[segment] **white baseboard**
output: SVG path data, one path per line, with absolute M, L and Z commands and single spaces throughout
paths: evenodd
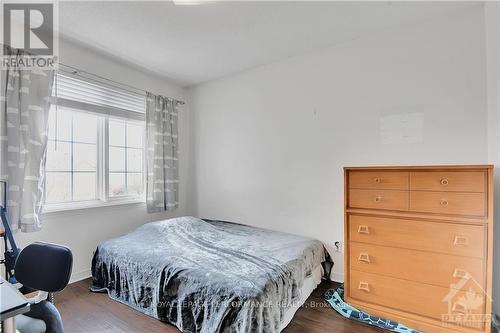
M 72 273 L 69 284 L 88 278 L 91 277 L 91 273 L 90 269 Z
M 330 279 L 335 282 L 342 283 L 344 282 L 344 275 L 343 273 L 331 272 L 330 275 Z

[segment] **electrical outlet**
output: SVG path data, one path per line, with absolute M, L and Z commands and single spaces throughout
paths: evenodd
M 335 240 L 334 245 L 335 252 L 342 253 L 343 253 L 343 242 L 341 241 L 336 241 Z

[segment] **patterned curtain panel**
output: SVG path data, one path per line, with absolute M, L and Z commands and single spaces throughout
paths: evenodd
M 147 97 L 146 120 L 146 127 L 147 135 L 146 139 L 147 153 L 146 165 L 147 171 L 147 209 L 150 213 L 155 212 L 171 210 L 178 207 L 178 120 L 177 101 L 148 93 Z
M 41 215 L 44 191 L 44 173 L 47 142 L 48 116 L 50 104 L 50 97 L 54 73 L 50 70 L 29 70 L 10 69 L 0 71 L 1 75 L 0 116 L 0 179 L 8 181 L 7 194 L 8 202 L 7 206 L 9 219 L 13 229 L 20 229 L 25 232 L 31 232 L 41 229 Z

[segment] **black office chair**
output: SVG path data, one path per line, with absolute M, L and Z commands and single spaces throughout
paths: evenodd
M 14 270 L 17 281 L 25 287 L 39 291 L 37 297 L 29 300 L 31 304 L 30 311 L 25 314 L 16 317 L 16 325 L 18 330 L 22 333 L 63 333 L 63 325 L 61 317 L 57 309 L 50 301 L 52 297 L 51 293 L 63 290 L 67 286 L 71 274 L 73 258 L 70 249 L 64 246 L 40 242 L 36 242 L 25 247 L 20 253 L 16 261 Z

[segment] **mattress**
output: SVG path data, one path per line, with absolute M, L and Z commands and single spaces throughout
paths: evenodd
M 326 252 L 322 243 L 310 238 L 232 223 L 217 221 L 206 221 L 192 217 L 183 217 L 145 224 L 127 235 L 103 242 L 97 248 L 92 263 L 93 291 L 107 291 L 110 297 L 148 315 L 175 325 L 183 332 L 213 333 L 218 332 L 279 332 L 289 323 L 293 315 L 317 284 L 318 269 L 325 260 Z

